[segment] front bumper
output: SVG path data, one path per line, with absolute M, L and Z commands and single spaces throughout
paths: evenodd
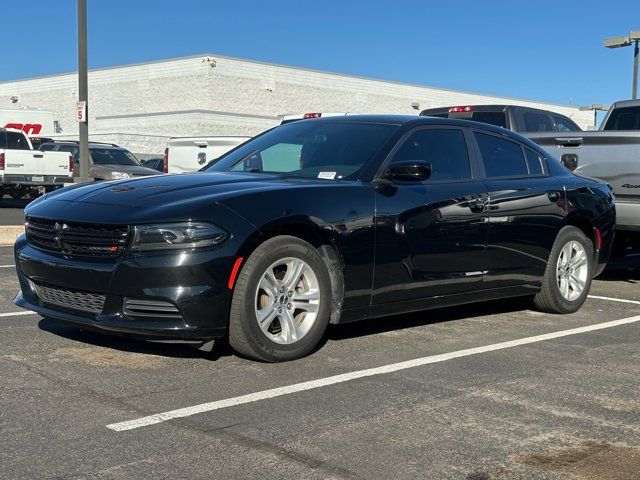
M 226 335 L 231 292 L 226 286 L 234 259 L 230 246 L 221 245 L 200 251 L 137 255 L 127 253 L 116 259 L 71 258 L 41 250 L 28 244 L 23 234 L 15 243 L 15 260 L 21 291 L 14 300 L 15 304 L 43 315 L 77 325 L 92 330 L 148 340 L 179 341 L 205 341 Z M 104 300 L 99 311 L 91 312 L 51 303 L 40 298 L 34 285 L 47 287 L 79 295 L 98 295 Z M 162 302 L 174 305 L 179 313 L 175 315 L 131 314 L 125 307 L 125 299 Z

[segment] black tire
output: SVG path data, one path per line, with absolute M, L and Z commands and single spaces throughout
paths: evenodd
M 542 288 L 540 292 L 534 296 L 534 303 L 538 310 L 550 313 L 566 314 L 575 312 L 580 309 L 586 300 L 590 289 L 593 274 L 594 264 L 594 249 L 592 241 L 577 227 L 567 226 L 562 228 L 558 234 L 550 254 L 542 284 Z M 567 299 L 561 294 L 556 271 L 558 259 L 564 246 L 571 241 L 577 242 L 584 248 L 587 259 L 587 277 L 585 282 L 585 286 L 581 294 L 575 299 L 571 301 Z
M 291 236 L 278 236 L 264 242 L 250 255 L 238 275 L 232 298 L 229 323 L 229 343 L 236 352 L 249 358 L 269 362 L 278 362 L 294 360 L 309 354 L 319 343 L 323 336 L 331 314 L 332 298 L 332 290 L 330 276 L 326 265 L 319 253 L 313 246 L 299 238 Z M 320 296 L 317 314 L 315 321 L 307 333 L 294 343 L 288 344 L 281 344 L 269 338 L 259 326 L 256 317 L 256 293 L 261 277 L 274 262 L 287 257 L 302 259 L 313 271 L 317 279 Z
M 20 186 L 9 190 L 9 194 L 13 199 L 17 200 L 21 199 L 26 195 L 27 191 L 27 189 L 21 186 Z

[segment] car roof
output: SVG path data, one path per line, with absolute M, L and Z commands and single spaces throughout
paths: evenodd
M 613 104 L 612 108 L 622 108 L 629 107 L 640 106 L 640 99 L 636 99 L 638 100 L 628 100 L 618 101 Z
M 89 148 L 96 148 L 113 149 L 126 150 L 125 148 L 114 144 L 103 143 L 99 142 L 89 142 L 88 144 Z M 53 140 L 55 141 L 49 141 L 42 144 L 64 145 L 79 146 L 79 142 L 71 140 L 69 141 Z

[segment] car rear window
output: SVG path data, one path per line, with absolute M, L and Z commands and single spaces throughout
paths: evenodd
M 25 136 L 21 133 L 9 131 L 5 131 L 5 135 L 0 135 L 0 148 L 3 148 L 17 150 L 30 150 L 30 147 Z
M 484 164 L 487 177 L 510 177 L 527 176 L 529 172 L 525 160 L 522 147 L 517 143 L 492 135 L 476 132 L 475 135 L 481 153 Z
M 504 128 L 507 128 L 507 121 L 505 111 L 474 111 L 473 113 L 465 112 L 449 112 L 429 113 L 428 111 L 424 111 L 420 116 L 428 116 L 432 117 L 445 118 L 469 120 L 492 125 Z
M 635 107 L 617 108 L 612 111 L 603 130 L 640 130 L 640 106 Z
M 500 127 L 505 128 L 507 127 L 506 120 L 506 116 L 504 112 L 473 112 L 471 120 L 483 123 L 494 125 Z

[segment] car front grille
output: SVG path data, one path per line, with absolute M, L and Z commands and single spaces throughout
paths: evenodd
M 70 255 L 76 255 L 96 257 L 116 257 L 120 255 L 126 246 L 129 230 L 127 225 L 106 225 L 59 221 L 33 217 L 28 217 L 25 226 L 28 243 L 38 248 Z
M 74 311 L 86 312 L 96 315 L 102 312 L 104 305 L 106 296 L 102 294 L 76 291 L 41 285 L 33 283 L 33 287 L 37 296 L 46 304 L 52 306 Z

